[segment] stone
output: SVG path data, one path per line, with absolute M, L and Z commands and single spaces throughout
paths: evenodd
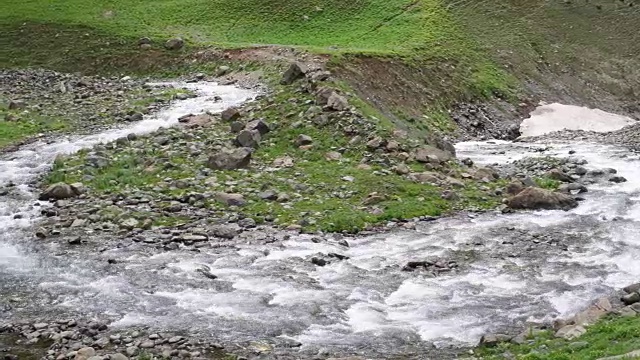
M 417 182 L 424 184 L 431 184 L 438 183 L 441 181 L 440 176 L 439 174 L 432 172 L 423 172 L 421 173 L 413 173 L 409 175 L 411 179 L 412 179 Z
M 266 134 L 270 132 L 270 128 L 268 124 L 264 121 L 260 119 L 258 120 L 254 120 L 247 123 L 245 128 L 248 130 L 253 131 L 257 131 L 261 136 Z
M 231 71 L 231 68 L 229 66 L 223 65 L 221 66 L 219 66 L 216 73 L 216 76 L 219 77 L 223 76 L 227 74 Z
M 308 135 L 300 134 L 295 140 L 295 145 L 298 146 L 310 145 L 313 143 L 313 139 L 309 136 Z
M 117 354 L 111 354 L 109 360 L 129 360 L 129 358 L 123 354 L 119 353 L 115 353 Z
M 179 38 L 176 38 L 170 39 L 165 42 L 164 47 L 168 50 L 179 50 L 183 48 L 185 44 L 185 43 L 183 39 L 178 37 Z
M 636 292 L 632 292 L 634 293 L 627 294 L 621 297 L 621 301 L 626 305 L 631 305 L 640 302 L 640 293 Z
M 613 307 L 609 299 L 605 297 L 599 299 L 595 302 L 594 306 L 598 307 L 598 308 L 608 312 L 613 310 Z
M 321 258 L 316 257 L 312 257 L 311 262 L 313 264 L 321 267 L 326 265 L 327 263 L 327 261 Z
M 572 197 L 568 195 L 544 189 L 529 187 L 507 200 L 506 205 L 512 209 L 527 209 L 531 210 L 540 209 L 545 209 L 549 210 L 554 209 L 562 209 L 567 210 L 578 206 L 578 202 Z
M 25 102 L 20 100 L 13 100 L 9 102 L 8 109 L 11 110 L 15 110 L 24 109 L 26 106 Z
M 618 183 L 622 183 L 627 181 L 627 179 L 621 176 L 614 176 L 609 178 L 609 182 Z
M 404 163 L 400 163 L 392 168 L 392 169 L 396 174 L 401 175 L 405 175 L 410 173 L 411 171 L 410 167 Z
M 237 146 L 247 148 L 251 148 L 255 149 L 259 147 L 259 144 L 261 140 L 261 136 L 259 132 L 255 130 L 242 130 L 236 137 L 234 143 Z
M 636 292 L 640 292 L 640 283 L 636 283 L 623 288 L 623 292 L 624 291 L 628 294 Z
M 233 133 L 238 133 L 243 130 L 244 130 L 246 125 L 243 122 L 239 121 L 232 121 L 230 125 L 230 131 Z
M 133 356 L 137 355 L 139 351 L 138 347 L 134 346 L 129 346 L 131 347 L 127 347 L 126 350 L 127 355 L 132 356 Z
M 329 161 L 337 161 L 341 159 L 342 158 L 342 154 L 338 152 L 334 151 L 329 152 L 325 153 L 325 159 Z
M 175 336 L 170 338 L 169 337 L 168 343 L 172 344 L 180 342 L 183 339 L 182 336 Z
M 152 40 L 148 37 L 143 37 L 138 40 L 138 45 L 148 44 L 152 44 Z
M 349 105 L 348 101 L 345 96 L 340 95 L 335 92 L 333 92 L 329 97 L 327 100 L 327 107 L 333 110 L 340 111 L 344 111 L 349 109 Z
M 231 206 L 242 206 L 246 204 L 246 200 L 245 200 L 243 195 L 241 194 L 234 193 L 216 192 L 214 195 L 215 200 L 226 205 Z
M 525 188 L 524 184 L 520 181 L 514 181 L 507 185 L 505 191 L 508 195 L 512 195 L 514 196 L 518 194 L 524 190 Z
M 480 344 L 482 346 L 490 347 L 494 347 L 496 346 L 500 343 L 507 342 L 511 341 L 512 337 L 507 335 L 501 334 L 487 334 L 481 337 Z
M 139 346 L 139 347 L 143 349 L 147 349 L 155 347 L 155 342 L 152 340 L 146 340 L 142 342 L 141 342 Z
M 602 309 L 595 304 L 587 309 L 578 313 L 574 315 L 573 320 L 576 325 L 588 326 L 596 323 L 600 319 L 605 316 L 609 311 Z
M 40 194 L 39 200 L 58 200 L 71 198 L 76 197 L 80 194 L 75 188 L 68 184 L 64 183 L 57 183 L 52 185 L 51 185 Z
M 366 145 L 369 150 L 375 150 L 382 147 L 386 145 L 385 140 L 382 138 L 378 136 L 375 137 L 367 142 Z
M 248 167 L 250 163 L 253 149 L 245 147 L 232 150 L 226 149 L 210 157 L 207 162 L 207 167 L 216 170 L 231 170 Z
M 434 161 L 441 162 L 446 162 L 454 158 L 454 155 L 446 151 L 428 145 L 416 150 L 414 156 L 416 161 L 424 163 L 433 163 Z
M 228 122 L 234 121 L 238 120 L 241 116 L 241 114 L 239 110 L 235 107 L 231 107 L 226 109 L 220 114 L 222 120 Z
M 218 225 L 211 228 L 211 235 L 215 236 L 215 237 L 227 239 L 232 239 L 236 236 L 238 235 L 238 230 L 235 228 L 229 225 Z
M 301 64 L 297 62 L 293 62 L 295 63 L 291 63 L 287 70 L 283 74 L 282 78 L 280 82 L 283 85 L 289 85 L 297 80 L 302 78 L 305 76 L 306 68 Z
M 278 167 L 292 167 L 294 164 L 294 159 L 289 156 L 284 156 L 282 157 L 276 158 L 273 162 L 273 166 Z
M 620 316 L 625 317 L 636 317 L 638 313 L 632 306 L 627 306 L 618 310 L 617 312 Z M 635 305 L 639 303 L 634 304 Z
M 133 218 L 128 218 L 120 222 L 120 227 L 127 230 L 132 230 L 138 227 L 139 223 L 139 222 L 137 219 Z
M 103 348 L 110 344 L 110 339 L 106 337 L 101 337 L 93 343 L 96 346 L 100 348 Z
M 572 177 L 558 169 L 554 169 L 550 171 L 547 174 L 548 177 L 554 180 L 568 183 L 572 183 L 574 181 Z
M 96 355 L 96 352 L 94 348 L 90 347 L 83 347 L 77 351 L 75 356 L 75 360 L 87 360 L 91 357 Z
M 214 122 L 214 118 L 208 114 L 204 113 L 195 115 L 191 114 L 185 115 L 179 118 L 178 117 L 178 121 L 183 124 L 190 126 L 190 127 L 203 126 Z
M 555 333 L 555 336 L 561 338 L 568 339 L 566 340 L 571 340 L 576 338 L 586 333 L 586 329 L 582 326 L 578 325 L 568 325 L 563 327 Z
M 334 94 L 334 90 L 330 88 L 326 87 L 322 87 L 317 90 L 315 94 L 316 96 L 316 104 L 322 106 L 327 105 L 330 97 Z
M 267 191 L 260 192 L 258 195 L 258 197 L 264 200 L 276 200 L 278 195 L 276 191 L 272 190 L 265 190 Z
M 558 191 L 563 193 L 572 194 L 577 194 L 584 193 L 588 192 L 588 189 L 584 185 L 577 183 L 571 183 L 567 184 L 563 184 L 559 186 Z
M 238 225 L 243 228 L 255 228 L 257 224 L 256 225 L 256 221 L 252 218 L 245 218 L 238 221 Z

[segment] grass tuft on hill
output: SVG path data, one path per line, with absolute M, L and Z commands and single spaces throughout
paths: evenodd
M 485 360 L 501 360 L 506 358 L 522 360 L 595 360 L 606 357 L 625 354 L 640 349 L 640 317 L 631 317 L 611 316 L 589 327 L 586 334 L 572 341 L 553 337 L 553 333 L 548 331 L 542 332 L 531 338 L 525 344 L 519 345 L 508 343 L 501 344 L 494 348 L 479 348 L 476 352 L 476 357 Z M 630 357 L 625 359 L 635 359 L 638 357 Z

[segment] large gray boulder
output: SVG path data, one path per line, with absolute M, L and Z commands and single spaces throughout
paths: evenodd
M 232 150 L 224 150 L 211 156 L 208 160 L 206 166 L 215 170 L 231 170 L 248 167 L 250 163 L 253 149 L 244 147 Z
M 578 206 L 578 202 L 572 196 L 540 188 L 529 187 L 521 191 L 516 195 L 508 199 L 506 204 L 509 208 L 516 209 L 529 209 L 533 210 L 540 209 L 560 209 L 567 210 Z
M 73 184 L 68 184 L 60 182 L 55 184 L 51 185 L 40 194 L 39 199 L 42 200 L 59 200 L 71 198 L 78 196 L 83 193 L 83 187 L 81 183 Z
M 292 63 L 289 67 L 284 73 L 282 78 L 280 82 L 283 85 L 289 85 L 299 79 L 304 78 L 306 69 L 303 64 L 297 63 Z
M 414 154 L 416 161 L 423 163 L 444 162 L 448 161 L 456 157 L 450 152 L 431 146 L 427 145 L 417 150 Z
M 235 137 L 234 143 L 236 146 L 248 148 L 254 148 L 254 149 L 258 148 L 261 138 L 260 132 L 256 130 L 243 130 Z

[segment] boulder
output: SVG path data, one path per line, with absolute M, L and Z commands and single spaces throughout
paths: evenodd
M 214 196 L 216 200 L 217 201 L 221 203 L 225 204 L 229 206 L 242 206 L 246 204 L 246 200 L 245 200 L 243 195 L 241 194 L 227 193 L 221 192 L 217 192 Z
M 333 110 L 340 111 L 344 111 L 349 109 L 349 105 L 348 101 L 345 96 L 340 95 L 335 92 L 333 92 L 329 97 L 327 100 L 327 107 Z
M 259 118 L 258 120 L 253 120 L 246 124 L 245 129 L 248 130 L 255 131 L 259 132 L 260 135 L 264 135 L 267 134 L 271 130 L 268 124 Z
M 450 160 L 454 158 L 454 155 L 451 153 L 437 148 L 432 146 L 427 145 L 417 150 L 414 155 L 416 161 L 424 163 L 432 163 L 436 160 L 439 162 L 445 162 Z
M 307 135 L 301 134 L 296 138 L 295 143 L 296 146 L 300 146 L 309 145 L 313 143 L 313 139 L 309 136 Z
M 95 356 L 96 352 L 94 348 L 90 347 L 84 347 L 76 351 L 76 353 L 75 360 L 88 360 L 90 357 Z
M 577 183 L 569 183 L 567 184 L 563 184 L 559 186 L 558 191 L 563 193 L 572 194 L 576 194 L 588 192 L 588 189 L 584 185 Z
M 235 107 L 231 107 L 224 110 L 221 114 L 221 119 L 224 121 L 229 122 L 237 120 L 241 117 L 240 111 L 236 108 Z
M 168 50 L 179 50 L 183 48 L 185 43 L 183 39 L 178 37 L 179 38 L 176 38 L 170 39 L 165 42 L 164 47 Z
M 296 62 L 291 64 L 290 64 L 289 68 L 285 71 L 280 82 L 283 85 L 289 85 L 299 79 L 304 78 L 306 70 L 302 64 Z
M 506 204 L 509 208 L 516 209 L 529 209 L 533 210 L 538 209 L 562 209 L 567 210 L 575 207 L 579 204 L 574 198 L 568 195 L 544 189 L 530 187 L 523 190 L 516 195 L 508 199 Z
M 322 87 L 317 90 L 315 94 L 316 96 L 316 104 L 322 106 L 327 105 L 330 97 L 334 94 L 334 90 L 330 88 L 326 87 Z
M 200 126 L 204 126 L 213 122 L 214 122 L 214 118 L 208 114 L 205 113 L 201 114 L 196 114 L 198 115 L 190 114 L 179 117 L 178 120 L 181 123 L 191 127 Z
M 233 133 L 238 133 L 243 130 L 244 130 L 246 125 L 242 122 L 238 121 L 232 121 L 230 125 L 230 131 Z
M 621 301 L 626 305 L 631 305 L 640 302 L 640 293 L 636 292 L 635 292 L 628 294 L 624 295 L 621 297 Z
M 586 329 L 582 326 L 578 325 L 568 325 L 563 327 L 555 333 L 555 337 L 560 337 L 565 339 L 570 340 L 577 338 L 586 333 Z
M 251 148 L 255 149 L 258 148 L 259 144 L 261 140 L 261 136 L 259 132 L 255 130 L 242 130 L 236 137 L 233 143 L 237 146 L 245 148 Z
M 551 179 L 559 181 L 568 183 L 572 183 L 574 180 L 572 177 L 562 171 L 558 169 L 554 169 L 550 171 L 549 171 L 547 175 Z
M 409 175 L 411 179 L 412 179 L 417 182 L 424 184 L 433 183 L 438 183 L 441 181 L 440 176 L 439 174 L 432 172 L 430 172 L 426 171 L 428 172 L 417 173 L 413 173 Z
M 507 185 L 505 192 L 509 195 L 515 196 L 516 195 L 523 191 L 526 187 L 524 185 L 521 181 L 514 181 Z
M 17 110 L 25 108 L 26 106 L 25 102 L 24 102 L 20 100 L 14 100 L 10 101 L 8 106 L 9 110 Z
M 487 334 L 483 336 L 482 336 L 480 341 L 480 345 L 483 346 L 490 347 L 494 347 L 501 343 L 507 342 L 511 341 L 512 337 L 507 335 L 501 334 Z
M 218 225 L 211 228 L 210 234 L 218 238 L 231 239 L 238 235 L 238 231 L 236 228 L 229 225 Z
M 81 188 L 79 188 L 78 184 L 75 186 L 64 183 L 57 183 L 52 185 L 51 185 L 40 194 L 39 199 L 42 200 L 58 200 L 72 198 L 77 196 L 81 194 L 82 192 Z
M 210 157 L 207 162 L 207 167 L 216 170 L 230 170 L 248 167 L 250 163 L 252 152 L 251 148 L 244 147 L 233 150 L 224 150 Z
M 148 37 L 143 37 L 138 40 L 138 45 L 142 45 L 147 44 L 149 45 L 152 44 L 152 40 Z

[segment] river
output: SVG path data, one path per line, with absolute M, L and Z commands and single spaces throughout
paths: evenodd
M 503 163 L 529 156 L 568 156 L 569 151 L 588 161 L 587 168 L 616 168 L 628 183 L 592 185 L 579 207 L 571 211 L 465 214 L 423 223 L 416 230 L 396 231 L 363 237 L 328 236 L 320 241 L 308 234 L 266 241 L 238 242 L 233 246 L 194 251 L 154 251 L 137 242 L 119 246 L 68 251 L 55 244 L 35 241 L 32 228 L 45 204 L 39 202 L 31 184 L 50 167 L 57 154 L 69 153 L 134 133 L 147 133 L 176 123 L 179 116 L 203 111 L 218 111 L 249 99 L 256 94 L 229 86 L 202 83 L 184 85 L 199 93 L 197 98 L 176 102 L 168 109 L 131 126 L 98 134 L 29 145 L 0 159 L 0 185 L 13 184 L 20 190 L 0 199 L 0 320 L 69 316 L 109 319 L 114 329 L 144 325 L 160 329 L 181 330 L 227 343 L 261 342 L 265 348 L 294 343 L 300 354 L 364 353 L 376 358 L 405 353 L 432 353 L 438 349 L 475 345 L 483 333 L 519 329 L 529 322 L 541 322 L 576 313 L 597 298 L 640 279 L 640 157 L 621 148 L 589 143 L 542 144 L 521 142 L 471 142 L 457 144 L 458 158 L 469 157 L 479 164 Z M 401 271 L 406 262 L 435 258 L 457 260 L 459 267 L 453 272 L 434 275 Z M 338 253 L 349 258 L 319 267 L 308 261 L 313 255 Z M 614 115 L 593 110 L 590 125 Z M 197 270 L 207 265 L 218 278 L 214 281 L 201 275 Z M 118 267 L 107 266 L 105 258 L 123 259 Z M 221 96 L 224 101 L 214 102 L 213 95 Z

